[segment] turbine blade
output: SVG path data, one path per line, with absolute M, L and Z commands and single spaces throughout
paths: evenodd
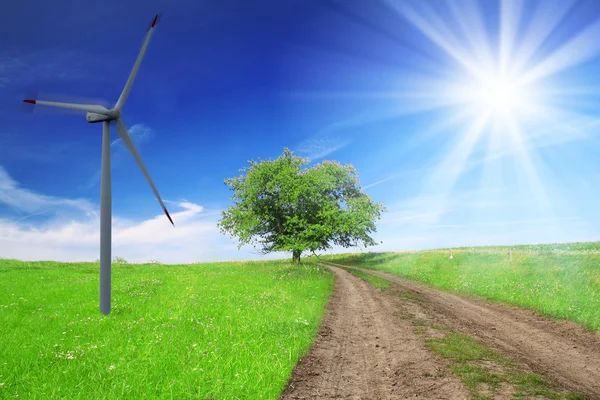
M 35 105 L 30 103 L 23 102 L 22 105 L 22 110 L 27 113 L 33 113 L 35 109 Z M 27 94 L 27 98 L 36 100 L 38 99 L 39 95 L 38 91 L 34 89 L 35 90 L 29 90 Z
M 130 151 L 141 169 L 152 189 L 154 193 L 164 212 L 171 223 L 174 227 L 174 223 L 156 188 L 131 138 L 123 122 L 119 117 L 116 121 L 117 132 L 124 143 Z
M 144 41 L 137 58 L 131 71 L 130 75 L 120 96 L 115 107 L 119 112 L 123 108 L 125 101 L 126 101 L 134 81 L 147 47 L 159 17 L 157 13 L 149 28 Z
M 27 100 L 23 100 L 24 103 L 39 105 L 50 106 L 54 107 L 70 109 L 87 112 L 95 113 L 99 114 L 108 115 L 109 111 L 105 107 L 98 105 L 82 104 L 66 103 L 46 101 L 34 100 Z

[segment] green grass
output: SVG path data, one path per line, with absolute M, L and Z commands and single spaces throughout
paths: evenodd
M 427 348 L 448 360 L 450 370 L 462 380 L 476 400 L 486 400 L 500 397 L 505 398 L 512 397 L 517 399 L 534 398 L 576 400 L 585 398 L 583 394 L 570 392 L 553 390 L 548 382 L 543 379 L 540 375 L 524 372 L 519 363 L 504 356 L 469 336 L 455 332 L 450 327 L 434 322 L 421 320 L 411 313 L 404 311 L 398 311 L 393 314 L 413 323 L 415 333 L 426 336 L 425 343 Z
M 113 312 L 105 317 L 98 311 L 98 263 L 25 262 L 0 260 L 0 398 L 46 399 L 51 398 L 79 399 L 146 398 L 189 399 L 276 399 L 285 386 L 297 361 L 308 349 L 318 329 L 327 300 L 333 289 L 333 276 L 313 263 L 291 268 L 283 261 L 181 265 L 149 265 L 116 264 L 113 269 Z
M 480 296 L 491 300 L 518 305 L 536 310 L 548 316 L 575 321 L 595 331 L 600 330 L 600 243 L 576 243 L 572 244 L 502 247 L 482 247 L 453 249 L 454 259 L 449 258 L 450 249 L 400 253 L 369 253 L 326 256 L 326 260 L 344 264 L 379 270 L 419 281 L 439 289 Z M 510 262 L 508 251 L 512 251 L 514 261 Z
M 358 270 L 350 268 L 343 268 L 353 275 L 367 282 L 373 286 L 373 287 L 385 289 L 390 287 L 390 282 L 382 278 L 374 276 L 363 271 Z
M 532 396 L 543 396 L 544 398 L 556 400 L 563 399 L 585 399 L 581 393 L 563 393 L 552 390 L 540 375 L 529 373 L 525 373 L 518 370 L 511 360 L 507 359 L 468 336 L 457 333 L 452 333 L 443 338 L 430 338 L 426 340 L 426 344 L 429 349 L 437 353 L 451 362 L 450 369 L 463 380 L 476 399 L 485 399 L 492 398 L 494 392 L 498 392 L 503 384 L 513 389 L 515 398 L 519 399 L 528 398 Z

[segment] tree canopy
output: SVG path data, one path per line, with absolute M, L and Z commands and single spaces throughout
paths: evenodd
M 223 211 L 219 225 L 221 232 L 239 238 L 239 248 L 250 243 L 260 250 L 263 254 L 282 251 L 292 252 L 294 262 L 299 263 L 301 254 L 307 250 L 312 252 L 329 249 L 335 244 L 344 247 L 377 245 L 370 234 L 376 231 L 375 223 L 385 209 L 383 203 L 374 203 L 369 196 L 362 192 L 357 173 L 352 165 L 343 165 L 334 161 L 325 161 L 307 168 L 308 159 L 295 156 L 287 147 L 278 159 L 258 162 L 249 160 L 250 166 L 240 170 L 241 176 L 224 180 L 226 185 L 232 190 L 234 205 Z

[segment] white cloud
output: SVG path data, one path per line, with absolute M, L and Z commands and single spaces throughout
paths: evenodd
M 45 214 L 48 206 L 60 207 L 65 212 L 53 214 L 43 222 L 21 216 L 12 219 L 0 218 L 0 258 L 27 260 L 93 261 L 99 258 L 99 225 L 98 206 L 84 199 L 68 199 L 43 195 L 22 187 L 0 166 L 0 203 L 22 212 Z M 261 256 L 252 248 L 237 249 L 236 243 L 230 238 L 221 234 L 217 226 L 219 212 L 208 212 L 200 205 L 188 201 L 170 202 L 175 211 L 171 215 L 176 225 L 172 227 L 164 213 L 142 221 L 133 220 L 113 215 L 112 246 L 112 256 L 120 256 L 131 262 L 145 262 L 156 260 L 167 263 L 185 263 L 224 260 L 272 259 L 287 257 L 283 253 Z

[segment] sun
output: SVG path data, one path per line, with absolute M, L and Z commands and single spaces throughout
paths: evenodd
M 467 103 L 475 114 L 480 115 L 487 115 L 491 117 L 504 118 L 513 118 L 535 108 L 536 102 L 537 101 L 534 88 L 528 85 L 523 84 L 518 76 L 513 76 L 495 72 L 490 73 L 480 74 L 463 80 L 461 84 L 462 88 L 457 90 L 457 96 L 462 102 Z
M 479 83 L 477 90 L 476 100 L 480 101 L 482 106 L 483 107 L 491 111 L 510 111 L 512 107 L 518 104 L 519 100 L 519 89 L 517 84 L 512 80 L 502 76 L 491 76 Z

